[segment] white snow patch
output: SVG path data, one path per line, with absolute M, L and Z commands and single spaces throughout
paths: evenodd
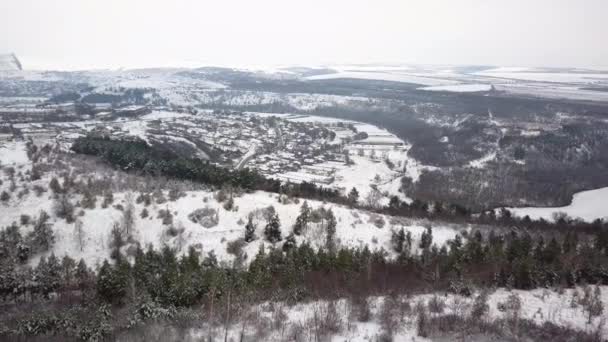
M 593 221 L 597 219 L 608 219 L 608 187 L 598 189 L 580 192 L 573 195 L 573 199 L 570 205 L 562 207 L 534 207 L 512 208 L 508 208 L 515 216 L 523 217 L 527 215 L 532 219 L 538 219 L 542 218 L 553 222 L 555 213 L 564 213 L 573 218 L 577 218 L 586 221 Z
M 457 85 L 453 85 L 437 86 L 425 87 L 419 88 L 420 90 L 435 91 L 459 92 L 479 92 L 490 91 L 493 85 L 490 84 L 461 84 Z

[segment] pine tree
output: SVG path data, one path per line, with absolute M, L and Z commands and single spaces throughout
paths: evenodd
M 288 235 L 285 242 L 284 243 L 282 248 L 284 252 L 288 252 L 292 250 L 296 247 L 297 244 L 295 236 L 293 232 L 292 233 Z
M 428 226 L 425 231 L 425 232 L 422 233 L 420 241 L 419 246 L 421 249 L 425 250 L 429 249 L 432 244 L 433 240 L 432 231 L 432 227 Z
M 394 231 L 392 232 L 391 241 L 393 249 L 395 252 L 400 254 L 403 253 L 404 249 L 404 245 L 406 240 L 406 236 L 405 232 L 403 228 L 402 228 L 396 232 Z
M 34 224 L 33 231 L 29 234 L 28 239 L 33 253 L 44 252 L 49 250 L 53 246 L 55 239 L 53 231 L 50 224 L 47 222 L 49 218 L 48 214 L 44 211 L 41 211 L 38 218 Z
M 122 232 L 118 223 L 114 223 L 113 230 L 112 228 L 110 239 L 110 244 L 111 252 L 110 257 L 116 260 L 120 260 L 122 255 L 120 250 L 125 244 Z
M 274 243 L 278 242 L 282 240 L 280 225 L 280 221 L 278 215 L 275 213 L 270 219 L 267 224 L 265 228 L 264 233 L 266 240 L 272 243 Z
M 66 220 L 66 222 L 70 223 L 74 222 L 74 206 L 71 202 L 66 194 L 63 194 L 57 198 L 54 203 L 54 211 L 57 216 Z
M 47 260 L 42 256 L 40 260 L 35 272 L 36 279 L 42 292 L 46 296 L 59 288 L 61 279 L 61 267 L 59 262 L 55 255 L 51 254 Z
M 88 286 L 90 279 L 91 274 L 88 268 L 84 259 L 80 259 L 80 260 L 76 268 L 75 274 L 75 278 L 79 288 L 83 290 Z
M 62 192 L 62 189 L 57 178 L 53 177 L 50 182 L 49 184 L 49 188 L 53 191 L 54 194 L 58 194 Z
M 96 287 L 98 296 L 109 303 L 121 303 L 127 292 L 127 279 L 123 273 L 119 271 L 118 266 L 113 267 L 105 260 L 101 267 L 98 274 Z
M 350 204 L 353 205 L 357 204 L 359 199 L 359 193 L 355 187 L 353 187 L 347 196 L 347 198 Z
M 96 206 L 96 197 L 90 189 L 88 189 L 84 191 L 82 200 L 80 202 L 82 207 L 86 209 L 94 209 Z
M 245 234 L 244 241 L 248 243 L 254 240 L 255 240 L 255 225 L 254 225 L 252 220 L 252 216 L 249 216 L 248 221 L 245 227 Z
M 73 259 L 66 255 L 62 258 L 61 264 L 62 276 L 62 283 L 63 283 L 65 287 L 69 287 L 72 283 L 74 279 L 76 270 L 76 263 Z
M 296 235 L 301 235 L 303 230 L 307 228 L 309 220 L 310 220 L 311 210 L 307 202 L 305 200 L 300 209 L 300 213 L 296 219 L 296 221 L 293 227 L 293 233 Z

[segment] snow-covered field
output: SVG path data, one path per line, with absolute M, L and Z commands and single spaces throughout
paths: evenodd
M 597 219 L 608 219 L 608 187 L 573 194 L 572 204 L 562 207 L 536 207 L 514 208 L 508 208 L 515 216 L 523 217 L 527 215 L 534 219 L 539 219 L 541 218 L 552 221 L 556 213 L 564 213 L 573 218 L 589 221 L 593 221 Z
M 497 78 L 513 79 L 527 81 L 529 81 L 563 83 L 579 83 L 583 84 L 608 83 L 608 73 L 596 73 L 590 72 L 586 73 L 568 72 L 546 72 L 523 68 L 519 69 L 513 69 L 497 68 L 476 73 L 476 75 Z
M 547 83 L 540 83 L 536 82 L 524 83 L 519 82 L 515 83 L 505 83 L 495 84 L 495 90 L 502 91 L 518 95 L 557 99 L 568 99 L 594 101 L 608 101 L 608 92 L 590 90 L 582 89 L 578 86 L 568 85 L 559 85 Z
M 380 72 L 366 71 L 362 72 L 356 71 L 346 71 L 344 72 L 340 72 L 306 77 L 306 79 L 312 81 L 316 80 L 339 79 L 347 78 L 348 79 L 356 79 L 375 80 L 399 82 L 424 85 L 430 86 L 449 85 L 457 84 L 460 82 L 448 79 L 444 79 L 430 75 L 428 77 L 420 76 L 397 72 Z
M 459 92 L 477 92 L 490 91 L 492 86 L 491 84 L 461 84 L 457 85 L 435 86 L 428 87 L 418 88 L 422 90 L 432 91 L 436 91 Z

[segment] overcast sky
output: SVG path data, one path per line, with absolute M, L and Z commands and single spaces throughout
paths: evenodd
M 27 68 L 72 69 L 165 66 L 231 65 L 238 66 L 267 65 L 373 63 L 460 64 L 478 64 L 524 66 L 608 67 L 608 0 L 262 0 L 0 0 L 0 52 L 15 52 Z

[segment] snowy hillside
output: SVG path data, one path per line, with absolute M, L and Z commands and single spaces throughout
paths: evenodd
M 98 265 L 111 254 L 111 232 L 115 224 L 120 224 L 124 218 L 126 208 L 131 208 L 134 218 L 132 238 L 143 247 L 150 245 L 158 249 L 166 244 L 184 254 L 191 245 L 204 254 L 212 252 L 222 261 L 231 261 L 235 256 L 228 253 L 227 248 L 230 242 L 243 239 L 248 218 L 252 216 L 256 239 L 245 245 L 246 263 L 256 254 L 261 244 L 271 245 L 264 239 L 264 228 L 268 221 L 268 207 L 274 207 L 280 221 L 283 239 L 290 233 L 303 204 L 302 200 L 287 199 L 276 194 L 261 192 L 240 195 L 235 193 L 233 207 L 226 210 L 226 201 L 218 201 L 219 192 L 206 190 L 179 191 L 179 195 L 173 195 L 167 191 L 156 191 L 148 201 L 138 199 L 143 192 L 127 189 L 113 191 L 113 202 L 103 205 L 105 198 L 96 195 L 92 208 L 86 208 L 81 204 L 85 199 L 80 195 L 75 195 L 72 204 L 76 205 L 75 221 L 71 222 L 57 216 L 58 197 L 49 191 L 37 195 L 31 188 L 47 188 L 53 176 L 59 177 L 59 173 L 48 173 L 43 177 L 30 183 L 20 181 L 18 177 L 11 179 L 8 174 L 1 178 L 0 192 L 12 193 L 11 198 L 0 203 L 0 227 L 5 227 L 21 221 L 24 215 L 35 219 L 42 210 L 50 215 L 49 221 L 55 234 L 55 245 L 45 254 L 68 255 L 78 259 L 83 258 L 91 266 Z M 310 200 L 306 202 L 313 213 L 331 209 L 337 221 L 336 242 L 341 247 L 367 247 L 372 251 L 382 249 L 392 254 L 390 241 L 392 232 L 402 229 L 411 232 L 415 246 L 426 228 L 432 225 L 435 243 L 440 246 L 466 228 L 444 224 L 382 215 L 333 204 Z M 24 141 L 0 145 L 0 156 L 4 167 L 12 167 L 18 175 L 31 172 L 32 164 L 27 155 Z M 298 244 L 306 242 L 317 248 L 322 247 L 325 242 L 327 222 L 322 218 L 311 222 L 296 239 Z M 100 168 L 95 171 L 93 178 L 99 180 L 122 176 L 104 168 Z M 83 239 L 78 239 L 77 227 L 82 227 Z M 25 233 L 34 228 L 30 225 L 23 228 Z M 354 176 L 344 175 L 352 183 Z M 168 212 L 172 218 L 168 219 L 162 214 Z M 37 258 L 32 260 L 33 265 L 37 264 Z
M 369 310 L 369 321 L 357 319 L 361 314 L 361 304 L 345 299 L 334 301 L 318 301 L 293 305 L 285 303 L 263 303 L 251 309 L 255 312 L 259 312 L 261 320 L 267 320 L 283 328 L 264 332 L 262 336 L 254 327 L 248 327 L 247 333 L 262 338 L 267 341 L 285 341 L 285 331 L 299 331 L 299 340 L 313 341 L 318 328 L 315 324 L 315 318 L 320 316 L 334 324 L 335 334 L 331 341 L 350 341 L 354 342 L 383 341 L 383 337 L 392 335 L 392 341 L 405 342 L 450 341 L 460 340 L 458 330 L 467 328 L 462 326 L 466 322 L 459 322 L 453 331 L 438 329 L 431 327 L 428 332 L 421 332 L 420 316 L 422 311 L 428 311 L 429 319 L 436 320 L 453 315 L 460 317 L 469 316 L 474 309 L 476 296 L 467 297 L 429 293 L 409 296 L 381 297 L 369 297 L 366 305 Z M 582 298 L 583 288 L 573 288 L 560 293 L 552 290 L 540 290 L 526 291 L 499 289 L 486 295 L 487 314 L 479 318 L 477 323 L 502 325 L 516 313 L 518 320 L 530 322 L 539 326 L 549 324 L 597 336 L 600 340 L 608 337 L 608 332 L 603 328 L 605 317 L 597 317 L 589 321 L 583 306 L 576 304 L 576 298 Z M 502 341 L 497 330 L 481 332 L 469 331 L 462 340 L 487 341 Z M 195 340 L 205 335 L 209 331 L 201 329 L 191 329 L 188 340 Z M 229 338 L 237 340 L 241 333 L 242 326 L 236 324 L 228 333 Z M 608 286 L 601 286 L 601 302 L 608 305 Z M 509 309 L 507 303 L 514 299 L 520 300 L 521 307 L 518 311 Z M 283 317 L 278 321 L 277 312 L 282 313 Z M 527 340 L 542 341 L 533 338 Z

